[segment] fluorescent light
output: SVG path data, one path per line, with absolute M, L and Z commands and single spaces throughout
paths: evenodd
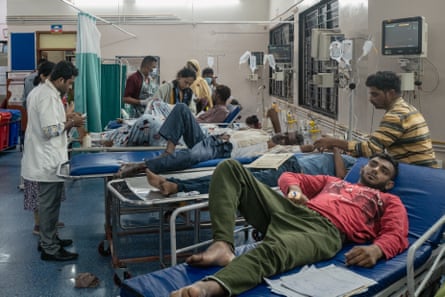
M 122 0 L 93 0 L 95 1 L 87 0 L 72 0 L 69 2 L 71 2 L 78 7 L 82 8 L 87 7 L 105 8 L 110 7 L 110 3 L 111 5 L 120 5 L 122 4 Z
M 207 7 L 205 8 L 219 6 L 217 7 L 226 6 L 234 6 L 240 4 L 240 0 L 165 0 L 161 1 L 157 0 L 136 0 L 135 6 L 154 7 L 152 8 L 161 7 L 170 7 L 177 6 L 175 7 L 181 6 L 183 7 L 192 5 L 196 8 Z
M 235 6 L 240 4 L 240 0 L 193 0 L 193 2 L 194 6 L 199 7 L 204 7 L 223 6 Z
M 193 5 L 196 8 L 203 8 L 235 6 L 240 4 L 240 0 L 160 0 L 110 0 L 67 0 L 80 8 L 86 7 L 105 8 L 110 8 L 110 4 L 124 6 L 133 4 L 138 7 L 150 7 L 154 8 L 165 7 L 185 7 Z

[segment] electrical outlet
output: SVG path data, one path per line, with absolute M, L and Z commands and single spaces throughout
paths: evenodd
M 257 81 L 258 79 L 258 74 L 254 73 L 256 74 L 249 74 L 247 79 L 251 81 Z

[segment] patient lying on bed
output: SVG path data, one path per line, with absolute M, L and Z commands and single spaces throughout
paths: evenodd
M 397 196 L 385 192 L 393 187 L 398 170 L 397 162 L 385 154 L 379 154 L 372 157 L 360 172 L 360 179 L 356 185 L 338 178 L 328 176 L 285 173 L 278 180 L 283 196 L 258 181 L 236 161 L 228 160 L 221 163 L 214 172 L 209 193 L 209 207 L 214 242 L 204 252 L 190 256 L 186 261 L 191 266 L 223 266 L 216 273 L 171 293 L 170 297 L 202 297 L 239 295 L 261 283 L 264 278 L 287 271 L 295 267 L 328 259 L 338 253 L 346 241 L 357 244 L 345 254 L 345 265 L 350 266 L 372 267 L 381 259 L 389 259 L 404 251 L 408 245 L 408 219 L 405 207 Z M 255 228 L 264 234 L 264 239 L 254 248 L 239 256 L 234 255 L 234 236 L 235 214 L 239 212 Z
M 257 155 L 265 152 L 269 148 L 275 145 L 269 138 L 266 132 L 256 129 L 235 131 L 226 133 L 219 135 L 205 135 L 200 126 L 186 105 L 177 103 L 161 127 L 159 133 L 167 142 L 166 151 L 159 157 L 138 163 L 123 164 L 118 172 L 116 176 L 121 178 L 132 176 L 144 172 L 146 168 L 155 173 L 187 169 L 200 162 L 220 158 L 235 158 Z M 176 150 L 176 147 L 181 137 L 188 148 L 186 149 Z M 313 150 L 311 145 L 309 151 Z M 244 149 L 250 147 L 249 151 Z M 254 150 L 250 149 L 254 146 Z
M 346 155 L 341 155 L 339 148 L 334 148 L 333 153 L 312 153 L 295 155 L 287 160 L 277 169 L 257 169 L 249 168 L 255 178 L 261 182 L 271 187 L 276 187 L 279 176 L 284 172 L 289 172 L 302 173 L 314 175 L 328 175 L 343 178 L 349 170 L 356 162 L 356 158 Z M 189 179 L 167 178 L 156 174 L 147 169 L 146 170 L 147 179 L 150 185 L 160 190 L 160 193 L 166 196 L 172 195 L 181 192 L 189 192 L 194 191 L 202 194 L 208 192 L 211 176 L 210 175 Z
M 124 120 L 119 120 L 120 127 L 108 129 L 100 134 L 100 144 L 107 147 L 115 146 L 116 147 L 139 146 L 166 146 L 166 140 L 161 137 L 158 132 L 163 123 L 170 113 L 171 111 L 171 106 L 159 99 L 153 99 L 147 106 L 145 113 L 136 119 Z
M 152 99 L 148 105 L 145 114 L 134 120 L 129 120 L 120 127 L 112 131 L 103 133 L 103 139 L 102 144 L 106 146 L 165 146 L 168 142 L 159 133 L 160 128 L 171 111 L 171 106 L 160 99 Z M 226 106 L 226 101 L 230 98 L 231 92 L 230 88 L 224 85 L 218 85 L 212 96 L 214 106 L 206 111 L 199 114 L 195 119 L 198 123 L 222 123 L 229 113 L 229 111 Z M 210 134 L 207 126 L 202 126 L 203 134 Z M 184 145 L 180 141 L 179 144 Z

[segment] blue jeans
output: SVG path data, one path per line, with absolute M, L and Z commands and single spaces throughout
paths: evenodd
M 173 153 L 157 158 L 145 160 L 146 167 L 156 174 L 163 172 L 181 170 L 189 168 L 197 163 L 217 158 L 229 158 L 232 150 L 232 144 L 228 142 L 224 142 L 219 136 L 205 136 L 194 116 L 186 104 L 181 103 L 177 103 L 159 130 L 159 134 L 165 139 L 177 144 L 182 137 L 188 149 L 177 150 Z
M 261 182 L 271 187 L 277 186 L 278 177 L 284 172 L 290 171 L 291 172 L 300 172 L 300 167 L 297 158 L 294 156 L 289 159 L 278 168 L 277 170 L 273 169 L 261 170 L 263 169 L 250 169 L 254 177 L 258 179 Z M 167 178 L 167 180 L 176 183 L 178 186 L 178 192 L 184 192 L 197 191 L 201 193 L 208 193 L 210 181 L 212 176 L 210 175 L 208 176 L 204 176 L 192 179 L 185 179 Z
M 301 153 L 295 155 L 282 164 L 277 170 L 273 169 L 268 169 L 264 170 L 260 169 L 251 169 L 253 176 L 255 177 L 261 182 L 271 187 L 277 186 L 277 182 L 280 175 L 284 172 L 298 172 L 315 175 L 319 174 L 335 176 L 335 169 L 333 157 L 332 153 L 314 154 L 305 154 Z M 201 193 L 208 193 L 211 176 L 202 176 L 202 177 L 191 179 L 185 179 L 169 178 L 166 180 L 176 183 L 178 186 L 178 192 L 184 192 L 197 191 Z M 346 155 L 342 155 L 342 157 L 346 170 L 348 170 L 355 164 L 356 158 Z

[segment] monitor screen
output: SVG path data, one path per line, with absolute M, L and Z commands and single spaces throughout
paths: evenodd
M 382 55 L 418 55 L 422 53 L 423 23 L 423 17 L 411 17 L 409 18 L 384 20 L 382 24 Z

